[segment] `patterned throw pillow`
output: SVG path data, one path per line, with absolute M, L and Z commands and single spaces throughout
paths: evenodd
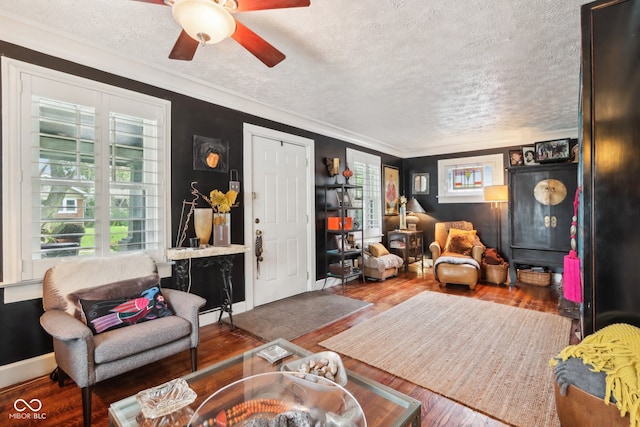
M 449 238 L 447 242 L 447 246 L 445 248 L 445 252 L 455 253 L 469 256 L 477 238 L 477 236 L 473 235 L 454 235 Z
M 101 300 L 90 300 L 80 299 L 85 318 L 94 335 L 104 332 L 174 314 L 167 304 L 163 296 L 159 284 L 147 289 L 136 295 L 130 297 Z
M 139 295 L 147 289 L 155 286 L 159 286 L 160 280 L 158 273 L 154 273 L 149 275 L 105 284 L 97 286 L 79 289 L 67 295 L 67 299 L 74 310 L 73 315 L 84 323 L 88 324 L 81 304 L 81 300 L 102 301 L 107 300 L 126 299 L 133 295 Z

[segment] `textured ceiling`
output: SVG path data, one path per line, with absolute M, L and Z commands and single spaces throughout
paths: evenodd
M 526 145 L 538 140 L 577 136 L 580 62 L 580 7 L 584 0 L 488 0 L 311 0 L 311 7 L 239 13 L 234 16 L 288 56 L 275 68 L 267 68 L 233 40 L 199 48 L 192 62 L 168 60 L 168 55 L 180 31 L 168 7 L 127 0 L 0 0 L 0 17 L 62 36 L 70 35 L 92 47 L 97 55 L 106 52 L 146 65 L 257 101 L 260 105 L 291 113 L 332 129 L 333 136 L 343 132 L 356 143 L 405 157 L 514 145 Z M 0 28 L 0 38 L 21 44 L 16 32 Z M 45 37 L 29 41 L 30 48 L 46 45 Z M 74 53 L 58 47 L 60 57 Z

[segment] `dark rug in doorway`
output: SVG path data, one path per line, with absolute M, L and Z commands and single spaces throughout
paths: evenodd
M 370 305 L 371 303 L 323 291 L 310 291 L 260 306 L 251 310 L 233 316 L 235 326 L 267 341 L 280 338 L 291 340 L 312 331 L 345 317 Z

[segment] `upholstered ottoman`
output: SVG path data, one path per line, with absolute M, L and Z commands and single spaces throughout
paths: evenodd
M 440 262 L 435 265 L 434 270 L 434 275 L 440 282 L 442 286 L 446 286 L 447 283 L 467 285 L 473 290 L 478 282 L 480 270 L 476 266 L 469 264 L 455 264 L 444 262 Z
M 404 262 L 403 259 L 396 255 L 391 253 L 380 243 L 378 243 L 369 245 L 368 250 L 363 251 L 362 260 L 363 272 L 365 277 L 383 281 L 388 277 L 397 276 L 398 268 L 402 266 Z

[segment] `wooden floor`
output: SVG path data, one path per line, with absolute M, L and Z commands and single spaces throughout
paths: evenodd
M 365 309 L 325 327 L 292 340 L 296 344 L 313 352 L 327 350 L 317 344 L 323 340 L 376 315 L 426 290 L 470 297 L 545 312 L 558 313 L 558 291 L 555 286 L 541 287 L 530 285 L 477 285 L 475 290 L 471 291 L 465 286 L 450 285 L 446 288 L 440 288 L 432 277 L 431 270 L 425 269 L 425 273 L 409 272 L 383 282 L 352 282 L 347 285 L 344 295 L 374 303 Z M 82 426 L 81 390 L 70 381 L 61 389 L 46 376 L 15 386 L 0 390 L 1 425 L 32 426 Z M 422 401 L 422 426 L 505 426 L 501 422 L 394 376 L 344 356 L 345 367 Z M 94 387 L 92 420 L 94 426 L 108 426 L 107 410 L 110 404 L 147 388 L 186 374 L 190 372 L 189 352 L 185 352 L 101 383 Z M 204 367 L 262 344 L 261 340 L 239 330 L 230 333 L 228 326 L 215 324 L 201 327 L 201 341 L 198 352 L 200 368 Z M 28 400 L 38 398 L 43 404 L 41 411 L 47 418 L 33 421 L 23 420 L 18 421 L 8 420 L 8 412 L 14 412 L 13 403 L 18 399 Z M 341 287 L 327 288 L 327 292 L 343 293 Z

